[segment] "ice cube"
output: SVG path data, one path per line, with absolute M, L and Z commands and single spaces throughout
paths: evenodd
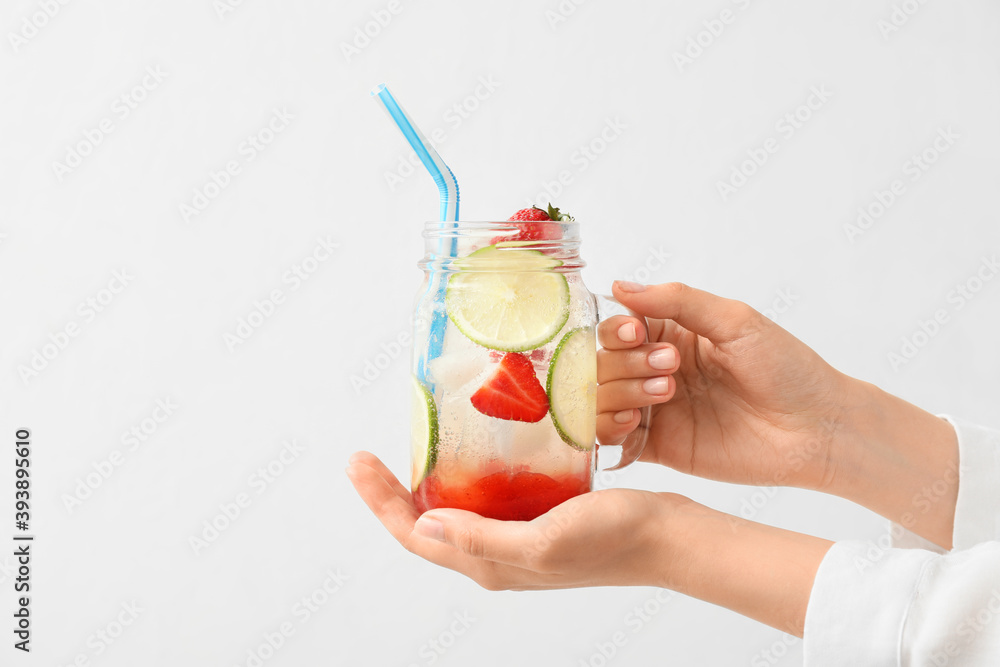
M 485 415 L 474 409 L 468 413 L 464 425 L 462 439 L 463 446 L 468 454 L 474 454 L 486 459 L 505 458 L 509 451 L 512 440 L 510 434 L 509 421 L 496 419 Z
M 556 433 L 550 418 L 547 416 L 537 423 L 515 422 L 510 434 L 511 440 L 511 455 L 521 461 L 526 461 L 538 456 L 545 456 L 550 449 L 550 445 L 557 437 Z
M 489 366 L 488 350 L 475 344 L 461 333 L 450 321 L 447 326 L 440 356 L 428 362 L 429 380 L 435 384 L 436 392 L 451 393 L 463 390 Z
M 462 437 L 464 423 L 468 410 L 472 408 L 468 401 L 462 402 L 452 398 L 447 398 L 441 402 L 438 415 L 439 437 L 439 450 L 454 451 L 458 446 Z
M 482 371 L 483 361 L 479 355 L 467 353 L 447 352 L 428 363 L 429 380 L 434 383 L 435 388 L 438 392 L 450 394 L 456 392 L 470 383 Z

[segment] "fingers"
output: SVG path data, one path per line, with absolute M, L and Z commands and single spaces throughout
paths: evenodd
M 724 343 L 739 338 L 752 325 L 759 323 L 761 316 L 749 306 L 739 301 L 723 298 L 681 283 L 673 283 L 645 286 L 625 281 L 615 281 L 612 288 L 613 294 L 625 306 L 647 317 L 673 320 L 686 329 L 703 336 L 715 343 Z
M 597 411 L 599 415 L 603 413 L 614 413 L 626 410 L 665 402 L 671 399 L 676 389 L 676 382 L 671 375 L 667 377 L 654 377 L 643 379 L 626 379 L 616 380 L 598 385 L 597 390 Z
M 353 461 L 347 471 L 348 476 L 360 496 L 379 520 L 400 543 L 407 547 L 407 540 L 420 513 L 407 498 L 401 497 L 396 488 L 377 470 L 366 462 Z M 389 478 L 399 484 L 392 474 L 388 473 Z
M 667 377 L 678 370 L 680 363 L 678 349 L 670 343 L 643 343 L 643 328 L 636 318 L 621 315 L 609 318 L 598 325 L 598 337 L 603 347 L 597 353 L 597 379 L 599 384 L 597 392 L 598 415 L 597 420 L 597 438 L 602 445 L 618 445 L 638 426 L 640 416 L 639 407 L 667 401 L 673 396 L 677 384 Z
M 395 476 L 378 457 L 371 453 L 366 451 L 357 451 L 349 458 L 349 464 L 353 464 L 358 463 L 366 465 L 375 470 L 382 479 L 388 483 L 395 493 L 409 503 L 411 499 L 411 494 L 409 490 L 401 484 Z
M 405 499 L 399 495 L 399 489 L 405 490 L 395 477 L 374 455 L 362 452 L 352 457 L 347 473 L 349 478 L 361 497 L 383 525 L 401 545 L 411 552 L 433 563 L 462 573 L 479 581 L 478 571 L 482 566 L 455 547 L 445 542 L 431 538 L 414 530 L 421 513 L 412 505 L 408 491 Z
M 630 349 L 642 345 L 645 341 L 645 328 L 643 323 L 637 318 L 624 315 L 615 315 L 599 323 L 597 329 L 598 339 L 602 347 L 613 350 Z
M 597 353 L 597 382 L 602 383 L 625 378 L 641 378 L 672 374 L 680 366 L 678 350 L 672 344 L 658 343 L 649 343 L 630 350 L 620 350 L 600 349 Z
M 615 446 L 620 444 L 638 425 L 641 418 L 640 410 L 631 408 L 615 412 L 598 413 L 596 425 L 597 438 L 601 445 Z
M 507 522 L 485 519 L 473 513 L 459 510 L 436 510 L 422 516 L 412 503 L 410 494 L 377 457 L 367 452 L 359 452 L 351 457 L 347 474 L 359 494 L 378 519 L 401 545 L 411 552 L 437 565 L 461 572 L 489 590 L 522 589 L 537 589 L 555 587 L 545 581 L 542 575 L 524 566 L 531 558 L 531 545 L 538 542 L 537 526 L 523 522 Z
M 437 509 L 426 512 L 416 523 L 415 532 L 419 535 L 447 543 L 472 558 L 496 562 L 523 568 L 526 564 L 527 545 L 533 544 L 537 538 L 537 528 L 531 522 L 503 521 L 485 518 L 468 511 L 453 509 Z

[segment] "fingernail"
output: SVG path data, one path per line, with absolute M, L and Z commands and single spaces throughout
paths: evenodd
M 619 289 L 625 292 L 635 293 L 645 291 L 646 286 L 642 284 L 625 280 L 617 280 L 615 282 Z
M 646 393 L 654 395 L 661 395 L 667 393 L 668 383 L 668 379 L 665 377 L 656 377 L 654 378 L 649 378 L 643 382 L 643 388 Z
M 676 362 L 676 353 L 671 347 L 652 351 L 648 356 L 648 362 L 651 367 L 655 369 L 662 370 L 673 368 Z
M 420 517 L 416 522 L 414 530 L 420 535 L 440 541 L 445 541 L 444 530 L 443 524 L 439 521 L 433 518 L 427 517 Z
M 627 424 L 632 420 L 633 416 L 633 410 L 631 409 L 620 411 L 614 414 L 613 419 L 616 423 L 623 424 Z
M 634 323 L 629 322 L 619 327 L 618 332 L 618 337 L 624 342 L 634 342 L 636 339 L 636 331 Z

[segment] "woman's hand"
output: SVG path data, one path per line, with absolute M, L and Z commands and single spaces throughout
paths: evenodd
M 604 349 L 598 353 L 598 437 L 603 444 L 619 443 L 639 422 L 637 407 L 653 404 L 649 437 L 642 459 L 664 464 L 683 472 L 729 482 L 758 485 L 783 484 L 824 490 L 838 472 L 831 464 L 831 454 L 851 380 L 828 365 L 814 351 L 746 304 L 723 298 L 677 283 L 649 286 L 615 282 L 614 294 L 623 305 L 649 318 L 649 341 L 642 340 L 642 326 L 635 318 L 619 315 L 600 323 L 597 334 Z
M 840 374 L 798 339 L 747 305 L 676 283 L 648 286 L 617 282 L 612 290 L 622 304 L 649 319 L 650 341 L 644 341 L 639 320 L 619 315 L 600 323 L 597 335 L 604 349 L 598 352 L 598 438 L 602 444 L 617 444 L 639 424 L 638 406 L 653 405 L 649 437 L 642 459 L 711 479 L 754 485 L 784 485 L 820 490 L 852 500 L 945 547 L 950 549 L 958 480 L 958 447 L 954 430 L 947 422 L 867 383 Z
M 382 523 L 406 549 L 434 563 L 458 571 L 490 590 L 528 590 L 613 585 L 661 585 L 663 568 L 669 568 L 672 557 L 663 540 L 678 496 L 626 489 L 603 490 L 576 496 L 530 522 L 502 521 L 482 517 L 474 513 L 455 509 L 434 509 L 421 516 L 408 491 L 375 455 L 360 451 L 353 456 L 347 473 L 359 494 Z
M 717 512 L 674 494 L 618 489 L 596 491 L 572 498 L 532 521 L 497 521 L 456 509 L 433 509 L 421 515 L 412 502 L 411 495 L 379 459 L 366 451 L 354 454 L 347 474 L 362 498 L 392 535 L 410 551 L 434 563 L 458 571 L 489 590 L 530 590 L 612 585 L 642 585 L 668 588 L 723 606 L 801 637 L 806 609 L 816 571 L 831 543 L 817 538 L 754 523 Z

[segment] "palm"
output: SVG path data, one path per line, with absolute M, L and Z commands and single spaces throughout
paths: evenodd
M 655 405 L 646 457 L 684 472 L 719 480 L 764 485 L 779 484 L 824 485 L 827 470 L 813 459 L 823 456 L 832 430 L 835 383 L 828 382 L 834 371 L 812 350 L 776 326 L 763 335 L 757 330 L 720 346 L 673 323 L 660 321 L 651 331 L 659 340 L 673 343 L 678 349 L 682 363 L 674 377 L 678 387 L 671 402 Z
M 360 452 L 352 458 L 349 476 L 361 497 L 384 525 L 404 547 L 426 559 L 464 574 L 490 589 L 546 589 L 601 585 L 646 585 L 650 583 L 648 542 L 638 538 L 651 520 L 659 520 L 671 495 L 625 489 L 612 489 L 587 493 L 570 499 L 530 522 L 497 521 L 459 510 L 433 510 L 437 518 L 445 517 L 462 526 L 449 536 L 450 543 L 422 536 L 416 528 L 420 513 L 414 504 L 410 493 L 374 454 Z

